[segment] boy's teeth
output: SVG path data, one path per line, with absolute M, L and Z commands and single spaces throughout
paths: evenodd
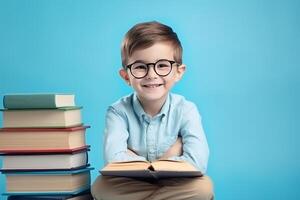
M 152 88 L 160 86 L 160 84 L 153 84 L 151 85 L 146 85 L 144 86 Z

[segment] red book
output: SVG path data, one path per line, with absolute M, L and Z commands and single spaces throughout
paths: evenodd
M 79 127 L 63 128 L 0 128 L 0 153 L 4 154 L 27 153 L 35 153 L 64 152 L 74 152 L 74 151 L 87 148 L 85 138 L 85 134 L 86 130 L 90 126 L 77 126 Z

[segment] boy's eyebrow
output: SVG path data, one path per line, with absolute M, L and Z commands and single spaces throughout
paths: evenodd
M 148 62 L 145 60 L 136 60 L 133 62 L 132 63 L 140 62 L 145 63 L 155 63 L 160 60 L 164 60 L 165 59 L 160 58 L 158 59 L 157 59 L 153 62 Z M 166 60 L 168 60 L 167 58 Z
M 139 62 L 146 63 L 148 63 L 144 60 L 134 60 L 136 61 L 132 62 L 133 63 Z

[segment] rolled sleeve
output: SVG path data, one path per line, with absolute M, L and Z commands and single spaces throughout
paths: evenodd
M 180 129 L 180 135 L 182 136 L 183 150 L 183 156 L 175 156 L 168 159 L 175 160 L 181 160 L 186 161 L 192 164 L 199 170 L 204 174 L 206 173 L 209 154 L 209 150 L 205 134 L 204 133 L 201 121 L 201 117 L 198 111 L 196 106 L 192 103 L 184 113 L 183 111 L 182 125 Z

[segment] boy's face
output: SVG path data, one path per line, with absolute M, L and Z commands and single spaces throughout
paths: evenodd
M 136 78 L 131 74 L 130 69 L 121 69 L 120 72 L 121 77 L 130 85 L 134 88 L 141 102 L 146 102 L 160 100 L 164 101 L 169 91 L 176 82 L 180 80 L 185 70 L 185 65 L 179 65 L 175 63 L 173 63 L 171 72 L 166 76 L 161 76 L 157 74 L 154 70 L 154 65 L 148 65 L 149 69 L 148 73 L 145 77 L 141 78 Z M 155 63 L 159 60 L 164 59 L 174 61 L 174 51 L 172 46 L 168 43 L 157 43 L 148 48 L 135 51 L 132 56 L 128 60 L 128 65 L 137 61 L 141 61 L 146 64 L 149 63 Z

